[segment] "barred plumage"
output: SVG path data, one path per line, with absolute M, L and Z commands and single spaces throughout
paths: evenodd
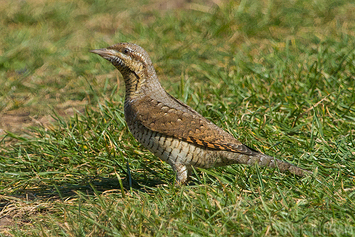
M 148 149 L 161 159 L 169 163 L 175 172 L 178 183 L 185 183 L 190 174 L 192 166 L 206 168 L 234 164 L 246 164 L 251 165 L 256 163 L 261 166 L 278 167 L 281 172 L 288 171 L 301 177 L 311 172 L 251 149 L 240 142 L 231 135 L 208 120 L 191 108 L 168 94 L 161 86 L 149 56 L 144 49 L 137 45 L 129 43 L 120 43 L 109 47 L 90 51 L 110 61 L 120 72 L 124 78 L 126 89 L 124 112 L 127 124 L 134 137 Z

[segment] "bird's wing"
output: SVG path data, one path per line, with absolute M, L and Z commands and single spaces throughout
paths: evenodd
M 183 140 L 187 142 L 192 143 L 198 146 L 205 147 L 211 149 L 225 151 L 230 151 L 249 155 L 253 155 L 258 152 L 244 145 L 231 135 L 208 120 L 188 106 L 172 97 L 179 106 L 183 106 L 184 110 L 173 108 L 176 106 L 170 106 L 163 102 L 150 98 L 146 97 L 128 108 L 125 109 L 125 113 L 127 113 L 127 117 L 138 121 L 147 128 L 153 131 Z

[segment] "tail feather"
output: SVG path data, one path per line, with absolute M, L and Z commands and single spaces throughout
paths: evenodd
M 303 169 L 297 166 L 292 164 L 275 158 L 261 153 L 259 153 L 259 154 L 252 158 L 250 163 L 248 162 L 249 164 L 253 164 L 257 163 L 261 166 L 266 167 L 277 168 L 282 172 L 289 172 L 298 176 L 302 177 L 304 176 L 313 174 L 313 172 Z

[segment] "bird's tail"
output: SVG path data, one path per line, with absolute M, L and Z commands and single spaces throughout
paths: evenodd
M 263 167 L 277 168 L 282 172 L 289 172 L 298 176 L 302 177 L 304 176 L 313 174 L 313 172 L 303 169 L 292 164 L 275 158 L 264 154 L 263 153 L 259 153 L 253 156 L 250 156 L 250 160 L 246 164 L 252 165 L 257 163 L 259 165 Z

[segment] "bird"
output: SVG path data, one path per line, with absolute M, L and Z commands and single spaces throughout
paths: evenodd
M 208 168 L 235 164 L 258 165 L 264 167 L 277 168 L 282 172 L 288 172 L 301 177 L 313 173 L 294 165 L 262 153 L 243 144 L 233 136 L 207 119 L 190 107 L 167 93 L 160 83 L 156 71 L 148 54 L 141 46 L 131 43 L 119 43 L 106 48 L 96 49 L 89 51 L 109 61 L 122 75 L 125 85 L 124 115 L 128 127 L 134 138 L 155 155 L 170 165 L 176 174 L 177 185 L 187 183 L 194 167 Z

